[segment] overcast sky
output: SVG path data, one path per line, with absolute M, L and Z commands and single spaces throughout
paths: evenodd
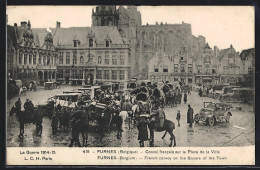
M 216 44 L 220 49 L 227 48 L 232 44 L 235 49 L 240 52 L 244 49 L 254 48 L 255 39 L 254 22 L 254 7 L 244 6 L 229 6 L 224 7 L 216 6 L 193 6 L 195 7 L 187 6 L 139 6 L 138 9 L 141 13 L 142 19 L 142 24 L 146 26 L 146 23 L 155 25 L 156 20 L 159 24 L 161 22 L 169 24 L 182 23 L 182 21 L 186 23 L 190 23 L 192 27 L 192 34 L 196 36 L 201 35 L 205 36 L 207 41 L 212 48 Z M 32 28 L 41 28 L 56 27 L 56 21 L 61 22 L 61 27 L 87 27 L 91 26 L 91 13 L 94 6 L 7 6 L 8 22 L 9 25 L 16 23 L 20 26 L 20 22 L 30 20 Z

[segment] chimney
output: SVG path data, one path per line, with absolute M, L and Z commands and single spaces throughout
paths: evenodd
M 23 21 L 25 22 L 21 22 L 21 27 L 22 27 L 26 28 L 27 26 L 27 22 Z
M 56 24 L 56 28 L 60 28 L 61 23 L 57 21 Z

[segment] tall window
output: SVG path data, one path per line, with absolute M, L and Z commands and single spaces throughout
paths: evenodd
M 123 53 L 120 53 L 120 65 L 124 65 L 125 63 L 125 58 Z
M 36 64 L 36 55 L 34 53 L 33 58 L 33 64 Z
M 125 78 L 125 71 L 124 70 L 120 70 L 120 80 L 124 80 Z
M 185 65 L 183 64 L 181 64 L 181 72 L 185 72 Z
M 109 41 L 106 41 L 106 47 L 109 47 Z
M 57 78 L 63 78 L 63 70 L 62 69 L 58 69 L 57 72 Z
M 27 64 L 27 54 L 24 54 L 24 64 Z
M 104 79 L 109 79 L 109 70 L 104 70 Z
M 83 70 L 79 70 L 79 78 L 82 79 L 83 77 Z
M 94 58 L 94 56 L 92 55 L 89 56 L 89 61 L 90 63 L 93 62 Z
M 102 60 L 101 56 L 98 56 L 98 64 L 101 64 L 102 62 Z
M 197 68 L 198 73 L 202 73 L 202 66 L 200 65 L 198 65 Z
M 109 52 L 105 52 L 105 64 L 108 65 L 109 65 Z
M 178 64 L 174 64 L 174 72 L 178 72 Z
M 46 62 L 46 56 L 43 56 L 43 63 L 45 66 Z
M 116 53 L 113 53 L 112 60 L 112 65 L 117 65 L 117 58 Z
M 29 64 L 32 64 L 32 56 L 33 55 L 29 54 Z
M 47 65 L 51 64 L 50 63 L 50 56 L 47 56 Z
M 158 66 L 154 66 L 154 72 L 159 72 L 159 70 Z
M 77 78 L 77 70 L 72 70 L 72 78 Z
M 41 64 L 42 64 L 42 56 L 43 55 L 39 54 L 39 58 L 38 61 L 39 59 L 38 63 Z
M 91 39 L 93 38 L 89 39 L 89 47 L 93 47 L 93 39 Z
M 112 70 L 112 80 L 117 80 L 117 71 L 116 70 Z
M 190 63 L 188 66 L 188 73 L 192 73 L 192 65 Z
M 205 66 L 205 73 L 208 73 L 206 74 L 210 73 L 210 67 L 209 66 Z
M 20 52 L 19 57 L 19 64 L 22 64 L 22 54 Z
M 66 64 L 70 64 L 70 52 L 66 52 Z
M 73 64 L 77 64 L 77 53 L 75 51 L 73 54 Z
M 212 73 L 215 74 L 217 73 L 217 66 L 213 66 L 212 69 Z
M 80 56 L 80 63 L 83 64 L 84 64 L 84 57 L 82 56 Z
M 164 66 L 163 68 L 163 72 L 168 72 L 168 66 Z
M 96 75 L 97 80 L 98 79 L 102 79 L 102 70 L 97 70 Z
M 192 83 L 192 78 L 188 78 L 188 82 L 189 84 Z
M 70 70 L 68 69 L 65 70 L 66 76 L 70 76 Z
M 63 64 L 63 54 L 64 53 L 60 52 L 59 59 L 59 64 Z

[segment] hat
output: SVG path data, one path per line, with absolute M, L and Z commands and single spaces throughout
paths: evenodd
M 26 101 L 29 101 L 29 99 L 26 99 Z
M 140 117 L 149 117 L 149 115 L 145 114 L 141 114 Z
M 190 104 L 188 104 L 188 107 L 190 107 Z

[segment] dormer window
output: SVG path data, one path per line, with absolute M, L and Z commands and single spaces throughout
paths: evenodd
M 77 47 L 77 41 L 74 41 L 74 47 Z
M 91 39 L 93 38 L 89 39 L 89 47 L 93 47 L 93 39 Z
M 109 41 L 106 41 L 106 47 L 109 47 Z

